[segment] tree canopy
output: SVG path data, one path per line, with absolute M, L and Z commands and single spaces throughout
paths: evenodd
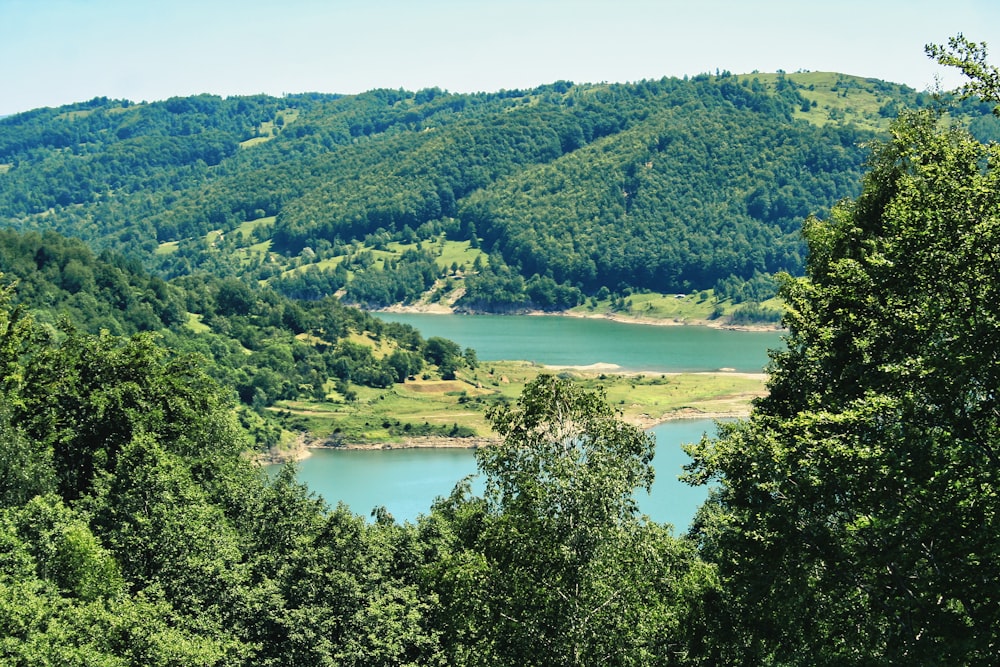
M 892 124 L 892 137 L 874 145 L 860 197 L 836 206 L 828 220 L 808 220 L 804 230 L 810 252 L 804 279 L 785 278 L 787 350 L 773 355 L 768 397 L 759 400 L 749 420 L 724 427 L 721 436 L 693 447 L 692 480 L 719 484 L 693 530 L 705 556 L 717 565 L 726 595 L 722 614 L 734 633 L 725 649 L 745 663 L 818 664 L 986 664 L 996 658 L 1000 579 L 996 564 L 1000 543 L 996 522 L 1000 502 L 997 460 L 1000 317 L 998 302 L 1000 235 L 1000 146 L 981 143 L 931 112 L 909 112 Z
M 149 333 L 124 337 L 47 329 L 10 303 L 6 287 L 0 309 L 0 523 L 0 663 L 14 665 L 380 665 L 635 664 L 683 662 L 685 630 L 678 602 L 712 586 L 711 572 L 699 564 L 692 546 L 672 536 L 667 528 L 637 517 L 631 491 L 650 482 L 651 437 L 619 420 L 602 398 L 545 375 L 527 389 L 515 407 L 498 409 L 492 417 L 508 442 L 479 458 L 488 482 L 484 498 L 472 497 L 463 484 L 414 524 L 399 525 L 382 509 L 368 522 L 341 506 L 332 508 L 297 483 L 292 465 L 269 478 L 243 454 L 249 443 L 228 395 L 193 358 L 159 349 Z
M 678 599 L 694 599 L 712 587 L 711 572 L 697 561 L 691 545 L 673 537 L 668 529 L 639 516 L 633 493 L 652 484 L 653 436 L 621 421 L 600 393 L 589 393 L 564 380 L 544 374 L 527 386 L 515 405 L 495 408 L 490 417 L 504 442 L 477 452 L 477 467 L 485 479 L 485 495 L 474 498 L 463 485 L 436 506 L 431 519 L 448 518 L 452 535 L 451 552 L 430 568 L 441 599 L 440 615 L 450 618 L 442 638 L 453 660 L 474 656 L 470 664 L 514 665 L 677 664 L 684 662 L 687 645 L 687 612 L 678 607 Z
M 334 264 L 355 256 L 352 242 L 379 249 L 390 241 L 423 242 L 443 234 L 451 241 L 466 241 L 497 257 L 524 282 L 512 299 L 499 300 L 513 285 L 502 272 L 482 275 L 472 304 L 507 310 L 512 302 L 558 309 L 600 290 L 649 289 L 668 293 L 710 288 L 723 279 L 751 280 L 756 273 L 802 272 L 805 249 L 798 232 L 801 220 L 811 214 L 824 217 L 839 199 L 856 195 L 865 153 L 859 144 L 883 132 L 897 109 L 926 107 L 933 98 L 903 86 L 834 73 L 725 74 L 614 84 L 554 84 L 533 89 L 470 95 L 433 91 L 376 90 L 353 96 L 218 97 L 206 95 L 142 104 L 101 98 L 57 109 L 44 109 L 0 119 L 0 221 L 19 230 L 54 230 L 140 259 L 166 279 L 201 271 L 268 281 L 298 295 L 329 296 L 347 285 L 352 302 L 374 305 L 411 300 L 414 291 L 434 282 L 425 265 L 407 259 L 389 271 L 378 261 L 337 273 Z M 953 113 L 985 135 L 1000 133 L 995 120 L 972 99 Z M 409 272 L 406 280 L 392 279 L 397 271 Z

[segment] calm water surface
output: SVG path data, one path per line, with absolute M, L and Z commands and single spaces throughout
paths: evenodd
M 426 338 L 439 335 L 476 350 L 480 360 L 523 360 L 552 365 L 587 365 L 601 362 L 614 364 L 624 369 L 662 372 L 705 371 L 729 368 L 743 372 L 760 372 L 767 361 L 767 349 L 781 346 L 780 333 L 731 331 L 697 326 L 656 326 L 619 323 L 607 320 L 551 316 L 475 316 L 378 313 L 383 319 L 411 324 Z M 414 521 L 418 515 L 428 513 L 434 498 L 448 495 L 458 481 L 476 472 L 473 450 L 457 449 L 396 449 L 392 450 L 339 451 L 319 450 L 299 465 L 298 478 L 329 503 L 346 502 L 355 513 L 368 515 L 374 507 L 383 506 L 399 521 Z M 657 474 L 652 493 L 638 492 L 639 509 L 658 522 L 672 523 L 679 532 L 686 528 L 708 493 L 704 487 L 692 488 L 676 480 L 688 458 L 680 444 L 698 441 L 703 433 L 716 431 L 711 420 L 684 420 L 665 423 L 652 429 L 658 440 L 653 464 Z M 472 488 L 481 493 L 482 483 Z
M 774 331 L 758 332 L 723 330 L 700 326 L 662 326 L 619 323 L 610 320 L 559 316 L 526 316 L 450 315 L 376 313 L 381 319 L 411 324 L 425 337 L 438 336 L 450 339 L 462 346 L 475 349 L 480 360 L 525 360 L 550 365 L 587 365 L 597 363 L 612 363 L 624 369 L 663 372 L 708 371 L 729 368 L 742 372 L 760 372 L 768 361 L 767 349 L 781 347 L 780 333 Z
M 421 514 L 427 514 L 435 498 L 448 495 L 459 480 L 476 472 L 473 450 L 463 449 L 393 449 L 389 450 L 314 450 L 312 456 L 299 463 L 298 479 L 332 505 L 343 500 L 355 513 L 367 515 L 376 507 L 383 506 L 399 521 L 413 521 Z M 681 448 L 681 444 L 699 440 L 704 433 L 715 433 L 715 423 L 710 420 L 681 420 L 664 423 L 651 430 L 656 437 L 656 455 L 653 462 L 656 477 L 651 494 L 641 490 L 638 495 L 640 510 L 657 522 L 672 523 L 679 533 L 687 528 L 697 508 L 708 494 L 704 487 L 690 487 L 678 481 L 683 465 L 690 460 Z M 482 483 L 474 482 L 473 491 L 482 493 Z

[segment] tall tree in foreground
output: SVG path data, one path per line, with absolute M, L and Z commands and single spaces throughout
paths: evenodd
M 707 583 L 706 572 L 696 560 L 691 545 L 672 536 L 668 528 L 639 517 L 633 493 L 652 484 L 653 437 L 620 419 L 600 393 L 591 393 L 558 378 L 543 375 L 528 385 L 515 405 L 500 407 L 491 413 L 492 424 L 504 442 L 477 452 L 478 468 L 485 478 L 485 497 L 471 499 L 458 493 L 435 508 L 434 520 L 447 519 L 461 546 L 431 566 L 452 664 L 513 665 L 612 665 L 677 664 L 684 661 L 682 600 Z
M 926 54 L 940 64 L 959 68 L 969 80 L 958 89 L 963 98 L 973 96 L 995 102 L 1000 99 L 1000 68 L 989 63 L 986 43 L 973 42 L 960 33 L 954 37 L 950 38 L 947 45 L 928 44 L 925 48 Z M 994 107 L 994 115 L 1000 115 L 1000 107 Z
M 874 146 L 860 198 L 837 206 L 828 221 L 809 220 L 804 231 L 810 249 L 807 276 L 784 284 L 788 350 L 773 356 L 769 396 L 759 402 L 748 420 L 722 428 L 721 435 L 692 447 L 691 479 L 696 482 L 718 481 L 717 491 L 701 512 L 694 531 L 706 556 L 717 564 L 727 596 L 724 627 L 732 627 L 733 636 L 719 636 L 719 659 L 742 664 L 993 664 L 1000 653 L 1000 265 L 1000 145 L 983 145 L 929 113 L 906 113 L 894 124 L 891 139 Z

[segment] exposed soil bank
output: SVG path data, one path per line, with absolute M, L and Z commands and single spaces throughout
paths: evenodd
M 717 320 L 701 319 L 655 318 L 627 315 L 619 313 L 585 313 L 569 311 L 530 311 L 526 310 L 510 314 L 537 316 L 560 316 L 590 319 L 604 319 L 621 323 L 660 326 L 703 326 L 711 328 L 744 331 L 780 331 L 784 328 L 778 324 L 738 325 L 728 323 L 721 319 Z M 454 308 L 440 303 L 407 305 L 397 304 L 379 309 L 374 312 L 426 314 L 457 314 Z M 478 313 L 468 313 L 473 315 Z

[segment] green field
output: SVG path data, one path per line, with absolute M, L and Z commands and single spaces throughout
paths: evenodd
M 482 437 L 493 436 L 485 415 L 488 406 L 516 400 L 525 384 L 545 371 L 573 379 L 589 389 L 603 388 L 610 403 L 629 421 L 646 427 L 668 419 L 746 415 L 753 399 L 766 393 L 764 376 L 730 373 L 705 373 L 612 375 L 595 371 L 555 370 L 527 362 L 490 362 L 459 373 L 455 380 L 421 379 L 384 389 L 358 387 L 354 400 L 347 400 L 331 391 L 326 401 L 281 401 L 272 408 L 289 430 L 302 430 L 318 440 L 333 440 L 344 444 L 397 443 L 416 436 L 450 437 L 475 435 Z
M 704 323 L 733 314 L 739 305 L 727 300 L 716 302 L 712 289 L 688 294 L 663 294 L 651 292 L 630 294 L 625 300 L 625 308 L 616 307 L 611 299 L 590 299 L 585 303 L 570 310 L 571 314 L 613 316 L 625 320 L 646 321 L 670 321 L 681 324 L 693 324 Z M 780 313 L 782 309 L 781 299 L 773 298 L 759 304 L 763 309 Z

